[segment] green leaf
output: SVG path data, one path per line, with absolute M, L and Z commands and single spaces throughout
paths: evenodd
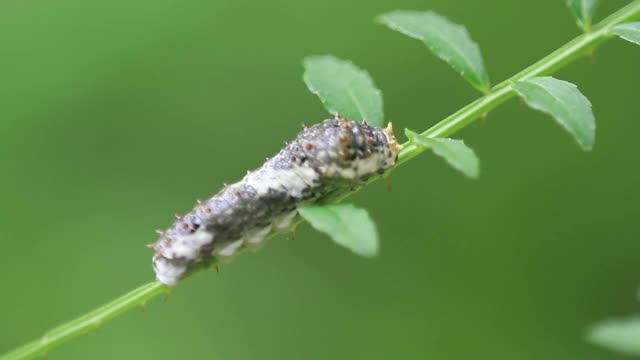
M 444 17 L 432 12 L 426 12 L 398 10 L 378 16 L 377 20 L 390 28 L 413 38 L 423 41 L 435 55 L 449 64 L 452 68 L 458 72 L 477 89 L 488 94 L 490 88 L 490 82 L 483 61 L 479 47 L 471 38 L 465 27 L 451 22 Z
M 640 22 L 633 22 L 631 23 L 627 23 L 615 26 L 612 30 L 613 33 L 626 40 L 633 43 L 640 45 Z
M 598 0 L 566 0 L 567 6 L 572 14 L 575 18 L 578 26 L 584 30 L 585 32 L 589 32 L 591 27 L 593 14 L 596 7 L 598 3 Z
M 523 81 L 519 81 L 513 84 L 513 88 L 523 97 L 525 102 L 532 108 L 549 114 L 574 137 L 580 146 L 585 150 L 592 150 L 595 140 L 595 120 L 591 108 L 591 104 L 587 98 L 583 96 L 574 84 L 551 77 L 535 77 Z
M 457 140 L 445 138 L 433 138 L 418 134 L 405 128 L 405 133 L 409 140 L 418 146 L 426 148 L 431 148 L 435 154 L 443 158 L 454 168 L 460 171 L 467 176 L 474 179 L 479 176 L 479 160 L 474 151 L 470 148 L 461 140 Z
M 329 235 L 336 243 L 349 249 L 359 255 L 366 257 L 372 257 L 377 255 L 379 247 L 379 242 L 376 227 L 373 221 L 366 210 L 354 207 L 352 204 L 332 204 L 334 205 L 314 206 L 306 206 L 298 209 L 301 216 L 313 226 L 317 230 Z
M 338 113 L 349 119 L 364 119 L 373 126 L 383 126 L 383 106 L 382 95 L 367 72 L 357 67 L 349 61 L 341 60 L 331 55 L 307 57 L 304 61 L 305 72 L 303 78 L 310 91 L 318 96 L 328 111 L 333 115 Z
M 640 315 L 634 315 L 626 318 L 611 319 L 600 322 L 591 328 L 588 334 L 588 340 L 592 343 L 613 350 L 631 355 L 640 355 Z

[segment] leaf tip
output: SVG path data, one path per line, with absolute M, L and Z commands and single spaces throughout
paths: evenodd
M 595 141 L 591 141 L 587 142 L 579 142 L 579 144 L 582 150 L 588 152 L 593 150 L 594 145 Z
M 388 13 L 382 13 L 384 14 L 379 14 L 374 17 L 373 20 L 374 23 L 382 25 L 386 25 Z
M 407 128 L 405 128 L 404 131 L 405 136 L 411 141 L 413 140 L 413 139 L 417 134 L 417 133 Z

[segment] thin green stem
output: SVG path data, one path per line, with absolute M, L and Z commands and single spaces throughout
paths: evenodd
M 2 356 L 1 360 L 18 359 L 28 359 L 40 356 L 43 357 L 47 354 L 48 350 L 57 346 L 77 336 L 88 332 L 98 327 L 105 322 L 136 306 L 143 306 L 150 299 L 158 295 L 169 291 L 168 287 L 157 281 L 153 281 L 137 288 L 114 300 L 82 316 L 53 329 L 46 333 L 39 339 L 26 344 Z
M 421 134 L 433 137 L 448 136 L 463 128 L 515 95 L 512 85 L 515 82 L 537 76 L 548 75 L 580 57 L 591 53 L 594 48 L 611 37 L 610 30 L 614 26 L 640 17 L 640 0 L 635 0 L 608 17 L 592 28 L 590 32 L 579 36 L 524 70 L 492 88 L 490 92 L 462 108 L 450 116 L 439 122 Z M 86 333 L 107 321 L 134 307 L 143 306 L 150 299 L 160 294 L 169 292 L 170 288 L 154 280 L 78 318 L 51 330 L 38 340 L 26 344 L 0 357 L 0 360 L 9 360 L 28 359 L 46 355 L 49 350 L 79 335 Z M 403 164 L 425 150 L 406 142 L 399 156 L 397 165 Z M 216 266 L 215 262 L 208 262 L 193 270 L 191 275 Z M 340 200 L 352 193 L 332 195 L 333 200 Z

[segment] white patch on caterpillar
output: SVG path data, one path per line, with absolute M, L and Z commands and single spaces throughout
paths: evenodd
M 236 252 L 244 243 L 244 238 L 242 238 L 232 242 L 217 246 L 214 248 L 213 255 L 223 258 L 233 256 Z
M 275 180 L 284 187 L 291 196 L 296 197 L 301 197 L 304 190 L 308 188 L 308 186 L 304 180 L 300 177 L 294 169 L 289 169 L 285 170 L 273 171 L 272 174 Z
M 264 166 L 258 170 L 247 175 L 243 178 L 243 182 L 253 188 L 259 196 L 267 194 L 270 189 L 284 189 L 295 197 L 301 197 L 304 191 L 315 183 L 319 176 L 313 169 L 308 166 L 293 165 L 291 169 L 283 170 L 277 170 L 268 166 Z
M 195 259 L 199 257 L 200 249 L 205 245 L 210 243 L 214 238 L 213 234 L 204 230 L 199 230 L 192 234 L 178 237 L 178 238 L 172 242 L 171 250 L 165 253 L 165 257 L 172 258 L 176 258 Z
M 310 167 L 306 165 L 302 166 L 295 165 L 292 169 L 294 171 L 300 176 L 307 185 L 312 186 L 318 181 L 319 177 L 318 173 L 315 170 Z
M 189 235 L 179 236 L 172 241 L 170 245 L 164 242 L 162 252 L 155 255 L 153 259 L 153 264 L 156 274 L 158 280 L 167 285 L 172 285 L 176 283 L 180 277 L 182 277 L 188 268 L 187 263 L 198 259 L 200 255 L 200 250 L 206 245 L 211 243 L 214 238 L 213 234 L 203 229 Z M 178 262 L 170 260 L 179 258 L 184 260 Z
M 375 154 L 368 157 L 364 159 L 358 160 L 356 162 L 356 168 L 359 176 L 375 173 L 380 167 L 380 165 L 384 160 L 384 153 L 382 154 Z
M 335 177 L 336 173 L 339 177 L 347 179 L 352 179 L 356 178 L 356 171 L 352 168 L 344 168 L 340 166 L 335 164 L 331 164 L 326 170 L 326 175 L 330 177 Z
M 250 173 L 243 178 L 243 182 L 252 187 L 256 192 L 258 196 L 262 196 L 268 194 L 270 189 L 280 189 L 280 184 L 275 178 L 274 174 L 274 169 L 264 166 L 256 171 Z
M 168 259 L 161 256 L 155 255 L 153 259 L 153 264 L 156 275 L 157 280 L 167 285 L 175 285 L 180 278 L 184 275 L 187 270 L 187 266 L 181 266 L 174 264 Z
M 363 159 L 355 159 L 352 163 L 350 167 L 346 168 L 342 167 L 338 164 L 332 163 L 326 169 L 326 175 L 332 177 L 337 175 L 342 178 L 349 179 L 355 179 L 365 175 L 375 174 L 377 171 L 385 161 L 385 153 L 375 153 Z
M 290 227 L 297 213 L 295 210 L 282 216 L 275 220 L 274 221 L 274 228 L 278 230 L 282 230 L 286 229 Z
M 247 243 L 247 244 L 254 245 L 261 243 L 271 231 L 272 227 L 270 225 L 260 229 L 253 229 L 246 232 L 244 237 Z

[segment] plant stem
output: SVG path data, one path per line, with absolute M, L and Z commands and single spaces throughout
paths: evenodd
M 611 37 L 610 30 L 614 26 L 640 17 L 640 0 L 635 0 L 592 28 L 590 32 L 579 36 L 524 70 L 492 88 L 489 93 L 467 105 L 421 134 L 433 137 L 448 136 L 463 128 L 515 95 L 512 84 L 535 76 L 548 75 L 580 57 L 591 53 L 597 46 Z M 143 306 L 150 299 L 160 294 L 169 292 L 170 288 L 157 281 L 152 281 L 78 318 L 51 330 L 38 340 L 26 344 L 0 357 L 0 360 L 9 360 L 28 359 L 46 355 L 49 350 L 79 335 L 86 333 L 107 321 L 136 306 Z M 406 142 L 396 165 L 404 163 L 426 150 Z M 214 267 L 216 262 L 210 262 L 193 269 L 192 274 Z M 342 199 L 350 194 L 346 193 L 334 199 Z

